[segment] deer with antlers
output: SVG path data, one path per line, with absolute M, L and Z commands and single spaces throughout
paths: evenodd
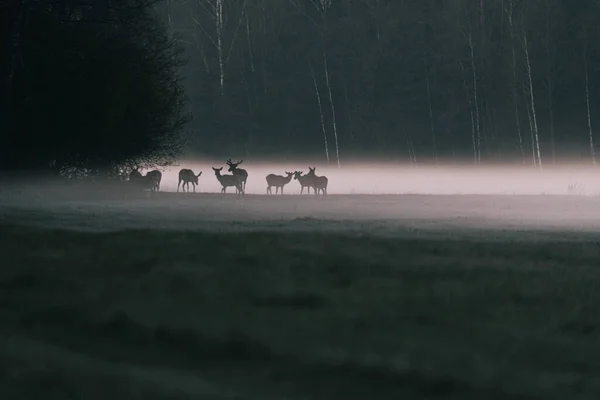
M 316 176 L 315 171 L 316 167 L 309 167 L 309 172 L 306 176 L 311 178 L 313 182 L 313 188 L 317 197 L 320 190 L 324 198 L 327 194 L 328 178 L 325 176 Z
M 247 170 L 238 168 L 238 166 L 244 161 L 242 160 L 241 160 L 236 163 L 232 163 L 231 159 L 227 159 L 226 163 L 229 167 L 228 171 L 235 175 L 239 176 L 241 179 L 244 191 L 245 192 L 246 183 L 248 176 Z M 236 194 L 237 192 L 238 188 L 236 186 Z
M 214 172 L 217 179 L 222 186 L 221 193 L 222 198 L 226 193 L 226 188 L 232 186 L 236 188 L 236 193 L 243 196 L 245 195 L 242 180 L 242 176 L 233 174 L 231 175 L 221 175 L 222 168 L 224 167 L 218 168 L 213 167 Z
M 306 187 L 309 194 L 310 194 L 310 190 L 311 186 L 314 190 L 313 179 L 313 178 L 306 175 L 302 175 L 304 171 L 295 171 L 294 174 L 294 179 L 299 181 L 298 182 L 300 183 L 301 187 L 301 193 L 300 193 L 302 196 L 304 188 Z
M 276 195 L 281 188 L 281 195 L 283 195 L 283 190 L 284 186 L 290 182 L 295 173 L 285 171 L 286 177 L 280 175 L 270 174 L 266 176 L 266 180 L 268 185 L 267 190 L 267 194 L 272 194 L 271 186 L 276 187 Z
M 189 184 L 192 183 L 194 194 L 196 191 L 196 185 L 198 185 L 198 178 L 202 175 L 202 171 L 197 175 L 190 169 L 181 169 L 179 173 L 179 179 L 177 188 L 177 192 L 179 192 L 179 188 L 181 183 L 183 182 L 182 189 L 185 192 L 186 185 L 189 194 Z

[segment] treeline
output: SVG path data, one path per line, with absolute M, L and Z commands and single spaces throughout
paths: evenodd
M 186 84 L 195 118 L 189 125 L 194 133 L 192 151 L 225 157 L 319 153 L 336 163 L 338 146 L 341 159 L 357 155 L 419 160 L 447 157 L 467 158 L 476 163 L 502 159 L 538 165 L 566 157 L 593 158 L 595 122 L 600 124 L 599 41 L 600 1 L 594 0 L 194 0 L 167 0 L 159 5 L 171 34 L 185 46 L 190 62 L 185 68 Z
M 169 37 L 165 26 L 155 12 L 153 0 L 16 0 L 8 2 L 2 28 L 3 67 L 1 72 L 2 96 L 0 128 L 0 166 L 3 170 L 34 171 L 47 170 L 54 173 L 72 172 L 107 175 L 116 174 L 127 164 L 156 164 L 167 163 L 179 154 L 183 141 L 182 130 L 189 119 L 179 70 L 184 63 L 183 48 Z

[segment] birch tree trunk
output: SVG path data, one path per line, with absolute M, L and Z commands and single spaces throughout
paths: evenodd
M 313 81 L 319 109 L 322 130 L 324 137 L 324 144 L 326 159 L 327 164 L 330 164 L 330 159 L 329 155 L 328 142 L 324 119 L 321 100 L 319 91 L 313 68 L 309 62 L 309 69 L 310 67 L 311 74 Z
M 535 148 L 535 141 L 533 124 L 533 120 L 531 114 L 531 109 L 529 100 L 527 98 L 525 99 L 526 103 L 526 108 L 528 119 L 530 131 L 531 139 L 532 161 L 532 164 L 534 167 L 537 166 L 537 160 Z M 527 92 L 525 88 L 524 87 L 524 92 L 525 96 L 527 96 Z
M 332 95 L 331 87 L 329 77 L 328 67 L 327 63 L 327 59 L 325 51 L 323 50 L 324 65 L 326 81 L 328 91 L 332 114 L 332 122 L 335 144 L 337 165 L 340 169 L 340 164 L 339 147 L 337 130 L 336 117 L 335 107 Z
M 542 164 L 539 141 L 539 134 L 537 122 L 535 102 L 535 98 L 533 89 L 532 74 L 531 62 L 530 61 L 528 43 L 526 32 L 523 31 L 523 45 L 525 53 L 528 78 L 529 93 L 531 105 L 531 113 L 533 125 L 533 131 L 535 140 L 535 144 L 537 156 L 538 166 L 541 170 L 543 169 Z
M 471 66 L 472 68 L 473 86 L 474 84 L 473 92 L 475 111 L 475 116 L 477 139 L 477 164 L 481 164 L 481 138 L 480 117 L 480 113 L 478 101 L 477 76 L 476 66 L 474 56 L 474 49 L 471 31 L 470 31 L 468 36 L 468 40 L 470 51 Z M 470 23 L 469 25 L 471 30 Z
M 595 167 L 596 163 L 595 154 L 592 125 L 590 107 L 589 84 L 588 64 L 587 59 L 587 46 L 588 48 L 587 37 L 584 40 L 584 47 L 583 58 L 585 78 L 585 92 L 586 96 L 587 116 L 588 127 L 590 148 L 592 163 Z
M 223 41 L 222 37 L 223 31 L 223 0 L 216 0 L 216 19 L 215 19 L 217 30 L 217 46 L 219 66 L 220 78 L 220 93 L 222 97 L 224 94 L 224 76 L 223 47 Z
M 471 126 L 471 133 L 473 152 L 474 159 L 474 163 L 477 164 L 477 148 L 476 141 L 475 122 L 473 110 L 473 106 L 467 83 L 465 69 L 463 65 L 462 61 L 458 61 L 461 68 L 463 80 L 463 84 L 465 89 L 465 91 L 469 106 L 469 110 Z
M 426 79 L 427 98 L 429 111 L 430 127 L 432 136 L 433 154 L 433 158 L 435 162 L 437 160 L 436 139 L 436 134 L 433 116 L 433 112 L 431 100 L 430 89 L 430 80 L 428 76 Z
M 509 0 L 508 11 L 507 9 L 509 27 L 510 29 L 511 49 L 512 57 L 512 68 L 513 82 L 512 93 L 515 116 L 516 127 L 519 147 L 520 152 L 523 166 L 525 163 L 525 156 L 521 131 L 518 105 L 517 84 L 518 86 L 516 61 L 515 40 L 513 20 L 513 1 Z

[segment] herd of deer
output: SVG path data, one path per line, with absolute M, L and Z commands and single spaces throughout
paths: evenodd
M 303 176 L 303 171 L 285 172 L 286 176 L 272 174 L 266 175 L 267 189 L 267 194 L 272 194 L 272 187 L 276 187 L 276 194 L 283 194 L 283 190 L 284 186 L 291 182 L 292 178 L 300 183 L 301 187 L 301 195 L 306 187 L 309 194 L 311 187 L 317 197 L 320 193 L 324 198 L 327 194 L 328 178 L 324 176 L 317 176 L 315 172 L 315 167 L 309 167 L 309 172 Z M 223 167 L 217 168 L 212 168 L 218 181 L 222 185 L 221 196 L 225 195 L 227 187 L 235 187 L 238 197 L 245 194 L 246 183 L 248 176 L 248 172 L 244 169 L 238 167 L 244 160 L 233 163 L 229 158 L 226 162 L 228 169 L 232 174 L 224 175 L 221 174 Z M 146 175 L 142 175 L 137 167 L 130 173 L 129 180 L 133 183 L 152 193 L 159 191 L 162 178 L 162 173 L 157 170 L 150 171 Z M 201 171 L 197 175 L 190 169 L 180 169 L 177 190 L 178 193 L 181 185 L 182 191 L 189 190 L 189 185 L 191 184 L 195 193 Z

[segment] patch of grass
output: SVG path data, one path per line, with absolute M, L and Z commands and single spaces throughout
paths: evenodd
M 578 393 L 600 394 L 600 384 L 596 372 L 600 370 L 600 348 L 596 340 L 596 310 L 600 309 L 600 246 L 594 243 L 507 243 L 378 238 L 314 233 L 212 233 L 138 230 L 114 233 L 82 233 L 4 226 L 0 228 L 3 266 L 0 270 L 0 333 L 26 336 L 86 355 L 99 362 L 132 363 L 202 371 L 222 383 L 230 379 L 259 391 L 303 395 L 309 398 L 389 398 L 400 395 L 416 398 L 515 398 L 519 395 L 547 398 L 577 398 Z M 398 357 L 408 361 L 406 368 L 393 367 Z M 374 366 L 367 363 L 370 356 L 380 360 Z M 68 398 L 70 389 L 55 389 Z

